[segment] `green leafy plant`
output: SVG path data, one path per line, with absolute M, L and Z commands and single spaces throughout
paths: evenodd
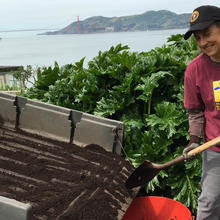
M 125 126 L 125 159 L 131 161 L 134 166 L 138 166 L 143 160 L 149 160 L 153 162 L 160 163 L 166 162 L 182 154 L 182 150 L 186 145 L 189 138 L 188 131 L 188 123 L 187 114 L 183 106 L 184 92 L 184 72 L 188 63 L 200 53 L 193 38 L 185 42 L 182 35 L 174 35 L 169 38 L 167 44 L 149 51 L 140 53 L 134 52 L 130 52 L 128 46 L 117 45 L 104 52 L 99 51 L 98 55 L 88 62 L 88 67 L 84 68 L 84 58 L 75 64 L 71 64 L 60 67 L 55 63 L 54 68 L 50 67 L 46 67 L 37 70 L 37 79 L 33 86 L 24 95 L 30 98 L 34 98 L 54 104 L 113 119 L 122 121 Z M 170 167 L 165 170 L 160 172 L 148 185 L 147 190 L 150 193 L 157 193 L 177 200 L 185 204 L 195 213 L 197 206 L 197 199 L 200 192 L 199 181 L 201 173 L 201 159 L 199 156 L 197 159 L 185 164 L 183 163 Z

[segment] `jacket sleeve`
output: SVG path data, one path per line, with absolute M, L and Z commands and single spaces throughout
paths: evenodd
M 198 109 L 194 109 L 192 110 L 188 110 L 189 126 L 189 132 L 190 136 L 194 136 L 201 137 L 204 135 L 204 127 L 205 123 L 204 112 L 202 110 Z

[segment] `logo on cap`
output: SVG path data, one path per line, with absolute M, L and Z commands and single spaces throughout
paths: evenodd
M 198 18 L 199 16 L 199 12 L 198 11 L 194 11 L 191 16 L 190 21 L 191 23 L 195 22 Z

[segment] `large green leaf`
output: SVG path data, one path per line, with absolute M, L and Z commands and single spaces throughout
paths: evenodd
M 168 138 L 171 138 L 176 133 L 176 129 L 182 122 L 181 118 L 181 114 L 174 103 L 166 102 L 165 101 L 163 102 L 158 104 L 155 108 L 155 114 L 149 115 L 148 116 L 146 119 L 147 125 L 155 128 L 156 129 L 157 128 L 162 131 L 166 133 Z

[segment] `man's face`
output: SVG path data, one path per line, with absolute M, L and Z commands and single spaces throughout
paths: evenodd
M 209 56 L 211 59 L 212 60 L 216 62 L 220 62 L 220 27 L 218 27 L 215 23 L 208 28 L 203 30 L 197 31 L 196 31 L 193 33 L 197 43 L 200 48 L 202 52 Z

